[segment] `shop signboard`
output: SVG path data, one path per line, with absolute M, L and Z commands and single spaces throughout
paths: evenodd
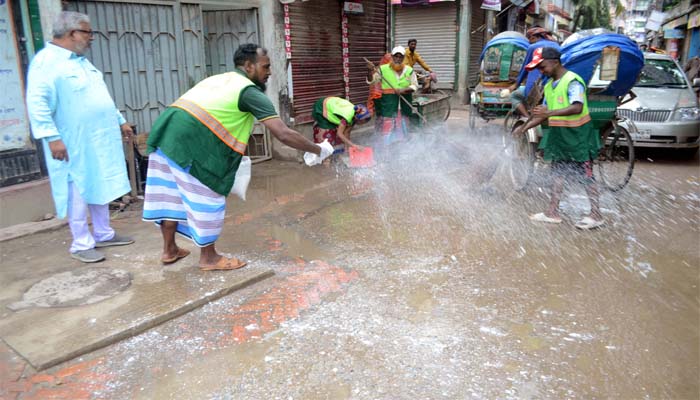
M 349 1 L 345 1 L 344 3 L 344 7 L 343 9 L 346 14 L 363 15 L 364 11 L 362 3 Z
M 658 31 L 660 28 L 665 16 L 663 12 L 656 11 L 652 11 L 647 21 L 645 28 L 647 30 L 654 31 Z
M 483 0 L 482 2 L 481 9 L 500 11 L 501 9 L 501 4 L 500 0 Z
M 664 35 L 664 39 L 681 39 L 685 37 L 685 33 L 683 30 L 679 29 L 664 29 L 663 33 Z
M 12 17 L 8 2 L 0 0 L 0 42 L 4 44 L 0 48 L 0 86 L 3 92 L 0 98 L 0 151 L 22 148 L 26 147 L 29 132 L 23 90 L 22 80 L 20 76 L 20 63 Z

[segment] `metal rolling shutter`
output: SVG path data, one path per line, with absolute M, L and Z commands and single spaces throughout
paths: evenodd
M 250 43 L 260 43 L 257 22 L 257 8 L 243 10 L 228 10 L 206 11 L 202 12 L 204 20 L 204 43 L 207 64 L 206 66 L 207 76 L 228 72 L 235 70 L 234 59 L 234 54 L 241 44 Z
M 291 53 L 293 100 L 293 115 L 295 119 L 295 125 L 312 121 L 311 114 L 313 104 L 319 97 L 332 96 L 344 97 L 341 31 L 341 5 L 339 1 L 317 0 L 302 2 L 295 2 L 289 5 L 289 10 L 291 29 Z
M 67 3 L 67 9 L 89 15 L 96 38 L 86 56 L 104 75 L 104 80 L 118 107 L 128 121 L 136 124 L 139 132 L 149 131 L 154 121 L 163 110 L 190 87 L 203 78 L 205 73 L 204 50 L 201 44 L 202 19 L 199 5 L 184 4 L 177 10 L 174 4 L 150 4 L 98 1 L 72 1 Z
M 468 83 L 468 87 L 474 87 L 479 82 L 480 78 L 479 74 L 480 68 L 479 58 L 482 50 L 485 44 L 485 29 L 484 25 L 486 21 L 485 14 L 485 10 L 480 8 L 481 6 L 481 0 L 472 0 L 470 6 L 471 6 L 472 16 L 470 28 L 471 30 L 469 37 L 469 65 L 468 74 L 469 78 Z
M 350 101 L 354 103 L 367 103 L 369 87 L 366 82 L 367 69 L 364 57 L 377 64 L 386 51 L 386 37 L 387 29 L 386 18 L 387 6 L 385 1 L 367 1 L 362 3 L 364 8 L 364 15 L 348 15 L 348 29 L 350 76 Z
M 400 45 L 406 47 L 409 39 L 414 38 L 418 41 L 417 50 L 424 60 L 436 73 L 438 77 L 438 88 L 454 89 L 455 78 L 457 31 L 458 24 L 457 17 L 457 2 L 446 2 L 419 7 L 395 7 L 395 45 Z M 420 68 L 417 63 L 415 68 Z

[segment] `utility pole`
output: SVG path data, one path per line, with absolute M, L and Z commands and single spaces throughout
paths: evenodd
M 486 32 L 485 39 L 487 42 L 492 39 L 495 34 L 495 14 L 494 10 L 487 10 L 486 13 Z

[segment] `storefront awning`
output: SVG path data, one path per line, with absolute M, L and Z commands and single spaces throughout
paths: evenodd
M 688 15 L 684 15 L 664 24 L 662 27 L 663 31 L 668 30 L 684 25 L 688 22 Z

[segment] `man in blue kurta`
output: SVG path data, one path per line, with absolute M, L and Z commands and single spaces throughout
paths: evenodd
M 109 202 L 129 192 L 130 188 L 126 170 L 121 136 L 128 138 L 134 133 L 117 109 L 103 80 L 102 74 L 84 56 L 94 38 L 88 15 L 72 12 L 61 12 L 53 24 L 53 38 L 32 60 L 28 73 L 27 105 L 33 136 L 42 143 L 58 218 L 68 217 L 73 239 L 70 249 L 72 257 L 84 262 L 98 262 L 106 257 L 94 248 L 134 243 L 131 238 L 119 235 L 110 227 Z M 88 224 L 88 210 L 91 217 L 93 230 L 91 234 Z

